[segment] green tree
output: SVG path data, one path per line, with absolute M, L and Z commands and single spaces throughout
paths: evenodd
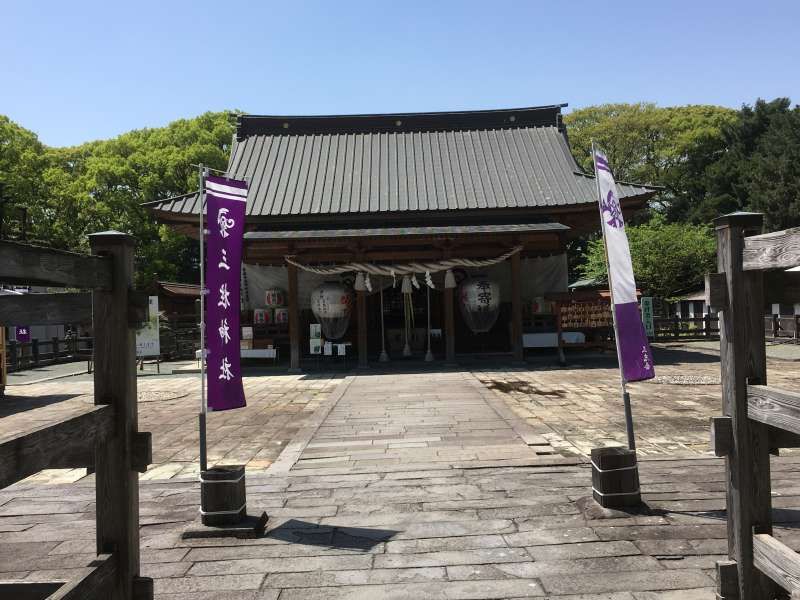
M 705 274 L 713 269 L 716 255 L 715 241 L 709 226 L 667 223 L 662 215 L 656 215 L 650 222 L 636 226 L 626 226 L 637 285 L 646 294 L 668 299 L 683 291 L 702 285 Z M 607 283 L 605 252 L 602 237 L 590 241 L 579 270 L 582 276 Z
M 138 285 L 145 286 L 157 279 L 191 280 L 196 276 L 197 254 L 196 243 L 167 227 L 158 225 L 150 212 L 140 207 L 141 203 L 186 193 L 197 188 L 197 172 L 190 164 L 201 162 L 213 168 L 225 169 L 235 126 L 229 113 L 207 113 L 196 118 L 176 121 L 165 127 L 132 131 L 110 140 L 87 143 L 74 148 L 45 149 L 43 217 L 32 224 L 35 236 L 56 247 L 86 251 L 88 247 L 87 234 L 97 230 L 114 229 L 133 234 L 137 241 L 136 260 Z
M 658 107 L 653 103 L 637 103 L 633 104 L 605 104 L 576 110 L 565 116 L 572 151 L 579 164 L 588 172 L 592 172 L 591 147 L 592 140 L 606 152 L 615 177 L 621 181 L 631 181 L 669 186 L 672 182 L 671 172 L 685 161 L 688 155 L 697 145 L 721 137 L 722 128 L 736 120 L 736 112 L 730 109 L 708 105 L 695 105 L 672 107 Z
M 783 111 L 773 116 L 769 126 L 758 142 L 758 147 L 751 157 L 750 164 L 743 178 L 743 186 L 748 195 L 748 209 L 765 213 L 765 227 L 771 231 L 784 229 L 800 225 L 800 107 L 796 106 L 791 110 Z
M 800 134 L 800 108 L 792 108 L 788 98 L 779 98 L 768 102 L 760 99 L 752 106 L 746 105 L 737 113 L 735 121 L 723 125 L 721 138 L 714 145 L 696 145 L 689 154 L 683 169 L 678 193 L 672 198 L 667 214 L 670 220 L 706 223 L 723 214 L 739 210 L 750 210 L 764 212 L 766 229 L 774 230 L 800 225 Z
M 3 195 L 10 200 L 9 205 L 0 209 L 5 211 L 6 218 L 16 217 L 16 207 L 28 206 L 29 216 L 35 218 L 34 211 L 37 207 L 28 205 L 28 200 L 42 198 L 42 175 L 45 164 L 43 153 L 45 148 L 34 133 L 25 129 L 13 122 L 7 117 L 0 115 L 0 182 L 3 186 Z M 6 231 L 10 227 L 6 223 Z

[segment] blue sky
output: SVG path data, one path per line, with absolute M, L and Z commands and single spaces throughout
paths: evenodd
M 762 97 L 788 96 L 800 103 L 800 1 L 605 1 L 376 1 L 211 2 L 170 0 L 125 2 L 30 2 L 2 0 L 0 46 L 0 112 L 36 132 L 45 143 L 57 146 L 110 137 L 131 129 L 156 126 L 211 110 L 238 109 L 257 114 L 314 114 L 454 110 L 527 106 L 568 102 L 571 108 L 606 102 L 656 101 L 659 105 L 710 103 L 736 107 Z

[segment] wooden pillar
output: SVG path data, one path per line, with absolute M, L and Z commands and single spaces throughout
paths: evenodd
M 511 330 L 513 358 L 514 362 L 523 362 L 523 355 L 524 353 L 522 335 L 522 303 L 521 280 L 521 260 L 520 253 L 516 252 L 510 259 L 512 292 L 512 311 Z
M 300 342 L 301 338 L 299 316 L 298 276 L 297 267 L 287 262 L 288 282 L 289 333 L 290 339 L 290 362 L 289 373 L 300 373 Z
M 769 445 L 767 426 L 748 419 L 747 398 L 747 383 L 766 385 L 765 339 L 762 313 L 763 293 L 763 277 L 760 271 L 743 271 L 743 252 L 745 229 L 761 228 L 762 214 L 730 214 L 715 220 L 718 252 L 718 270 L 726 275 L 727 300 L 720 312 L 720 349 L 723 414 L 731 418 L 733 443 L 730 453 L 726 456 L 728 545 L 729 557 L 737 563 L 739 598 L 750 600 L 766 600 L 774 597 L 775 585 L 753 566 L 753 533 L 771 533 L 771 511 Z
M 358 349 L 358 368 L 368 368 L 367 326 L 366 309 L 366 293 L 364 290 L 356 291 L 357 297 L 357 321 L 358 337 L 357 341 Z
M 456 364 L 455 355 L 455 335 L 454 312 L 454 288 L 445 288 L 443 296 L 444 308 L 445 334 L 445 360 L 447 364 L 452 365 Z
M 92 254 L 110 256 L 112 260 L 112 288 L 108 290 L 93 290 L 93 326 L 95 345 L 95 360 L 94 383 L 95 404 L 114 406 L 113 436 L 105 445 L 98 447 L 95 454 L 96 490 L 97 554 L 113 553 L 117 556 L 115 583 L 110 599 L 129 600 L 133 597 L 133 581 L 139 574 L 139 511 L 138 474 L 133 468 L 133 437 L 138 428 L 136 373 L 135 330 L 129 322 L 129 298 L 133 280 L 133 264 L 134 242 L 132 237 L 115 231 L 89 235 Z
M 1 323 L 0 325 L 0 398 L 3 398 L 7 379 L 7 364 L 6 351 L 5 328 Z

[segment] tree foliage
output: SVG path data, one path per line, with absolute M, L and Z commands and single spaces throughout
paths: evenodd
M 682 291 L 690 290 L 702 282 L 706 273 L 714 269 L 716 253 L 716 246 L 714 237 L 709 226 L 667 223 L 662 216 L 655 216 L 650 222 L 636 226 L 626 226 L 637 285 L 645 294 L 665 298 L 672 298 Z M 582 276 L 598 281 L 607 282 L 605 252 L 602 237 L 589 242 L 583 263 L 579 268 Z
M 698 146 L 690 155 L 691 170 L 687 169 L 685 177 L 687 184 L 683 195 L 676 197 L 667 212 L 669 218 L 674 221 L 707 222 L 721 214 L 741 210 L 764 212 L 766 228 L 771 231 L 800 225 L 800 107 L 791 108 L 790 99 L 780 98 L 769 102 L 758 100 L 753 107 L 746 105 L 740 110 L 736 121 L 723 127 L 720 147 L 713 150 Z
M 606 104 L 579 109 L 565 116 L 572 150 L 579 164 L 588 172 L 592 172 L 591 155 L 592 140 L 605 151 L 617 180 L 664 185 L 670 185 L 670 172 L 685 160 L 687 156 L 699 143 L 721 138 L 721 129 L 736 120 L 736 111 L 722 107 L 706 105 L 696 105 L 660 108 L 653 103 L 638 103 L 634 104 Z
M 190 164 L 201 162 L 213 168 L 225 169 L 235 126 L 229 113 L 207 113 L 196 118 L 176 121 L 165 127 L 131 131 L 111 140 L 91 142 L 70 148 L 48 148 L 39 143 L 35 136 L 7 120 L 0 122 L 0 141 L 9 140 L 0 156 L 0 179 L 6 180 L 14 202 L 28 206 L 31 237 L 53 247 L 84 251 L 88 249 L 87 235 L 95 231 L 114 229 L 132 234 L 136 238 L 137 285 L 146 285 L 157 279 L 190 279 L 197 263 L 196 244 L 165 226 L 159 225 L 141 203 L 186 193 L 197 188 L 197 172 Z

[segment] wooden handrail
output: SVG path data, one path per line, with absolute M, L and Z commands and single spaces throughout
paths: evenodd
M 754 566 L 776 583 L 792 594 L 792 598 L 796 598 L 796 594 L 800 594 L 800 556 L 787 546 L 769 534 L 755 534 L 753 538 L 753 558 Z
M 6 295 L 0 296 L 0 322 L 5 326 L 28 325 L 50 325 L 88 323 L 92 320 L 92 304 L 91 293 L 63 293 L 61 294 L 40 294 Z
M 46 468 L 93 467 L 95 472 L 96 549 L 99 558 L 70 582 L 46 582 L 30 586 L 0 582 L 0 597 L 41 598 L 48 594 L 51 600 L 105 599 L 112 600 L 152 600 L 153 594 L 152 579 L 140 577 L 138 491 L 138 471 L 143 472 L 152 459 L 151 434 L 138 431 L 135 361 L 135 327 L 146 318 L 146 296 L 133 290 L 133 237 L 113 231 L 90 235 L 93 256 L 84 256 L 0 241 L 0 282 L 19 282 L 93 288 L 92 294 L 34 294 L 0 298 L 0 320 L 4 325 L 17 324 L 68 323 L 91 318 L 95 339 L 94 406 L 82 413 L 22 434 L 0 438 L 0 489 Z M 53 337 L 53 356 L 58 356 L 61 342 Z M 39 357 L 38 339 L 32 346 L 35 358 Z M 16 345 L 12 345 L 12 361 L 16 361 Z M 70 347 L 75 352 L 78 344 L 74 340 Z
M 81 570 L 77 576 L 65 584 L 54 593 L 46 600 L 104 600 L 111 597 L 118 573 L 117 564 L 117 556 L 113 554 L 102 554 L 86 568 Z
M 112 433 L 113 427 L 114 410 L 112 406 L 91 406 L 86 412 L 62 420 L 21 434 L 0 439 L 0 489 L 47 468 L 66 468 L 89 467 L 94 464 L 95 447 L 107 441 Z
M 111 260 L 103 257 L 86 255 L 6 241 L 0 241 L 0 282 L 12 284 L 33 284 L 92 289 L 110 289 L 112 284 L 112 269 Z
M 791 268 L 800 264 L 800 228 L 793 228 L 785 230 L 766 234 L 746 237 L 743 252 L 743 269 L 748 270 L 770 270 Z
M 748 388 L 747 402 L 749 419 L 796 434 L 800 434 L 800 393 L 792 392 L 772 387 L 751 384 Z

